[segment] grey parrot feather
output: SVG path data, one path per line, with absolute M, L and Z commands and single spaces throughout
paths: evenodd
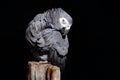
M 34 52 L 32 52 L 35 58 L 39 60 L 47 60 L 53 64 L 59 66 L 62 70 L 65 66 L 66 56 L 68 52 L 69 44 L 67 34 L 72 24 L 72 19 L 70 15 L 62 9 L 60 8 L 54 8 L 56 9 L 47 10 L 46 12 L 38 14 L 34 17 L 32 21 L 30 21 L 30 22 L 27 29 L 26 30 L 26 39 L 30 44 L 34 50 L 31 50 Z

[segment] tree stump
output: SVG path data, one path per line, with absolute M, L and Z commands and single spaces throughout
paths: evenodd
M 28 72 L 28 80 L 60 80 L 60 68 L 56 66 L 54 66 L 46 61 L 34 62 L 36 61 L 29 61 L 28 64 L 28 69 L 29 67 Z

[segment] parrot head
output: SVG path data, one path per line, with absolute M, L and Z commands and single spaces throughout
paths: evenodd
M 72 25 L 73 21 L 71 16 L 66 12 L 62 9 L 60 8 L 55 8 L 57 9 L 52 9 L 50 12 L 51 19 L 51 23 L 50 21 L 52 28 L 53 28 L 59 31 L 60 31 L 60 32 L 63 36 L 67 35 L 67 34 L 69 31 Z

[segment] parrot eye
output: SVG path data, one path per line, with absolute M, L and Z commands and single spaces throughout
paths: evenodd
M 64 19 L 62 19 L 62 24 L 66 24 L 66 20 Z
M 65 24 L 66 24 L 65 20 L 63 19 L 62 18 L 62 23 Z
M 70 23 L 66 20 L 68 19 L 62 18 L 59 19 L 60 24 L 64 27 L 68 27 L 66 26 Z

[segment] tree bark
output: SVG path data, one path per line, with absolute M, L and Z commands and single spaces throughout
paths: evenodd
M 28 80 L 60 80 L 60 68 L 56 66 L 54 66 L 46 61 L 34 62 L 36 61 L 29 61 L 28 64 L 28 69 L 29 67 L 28 72 Z

